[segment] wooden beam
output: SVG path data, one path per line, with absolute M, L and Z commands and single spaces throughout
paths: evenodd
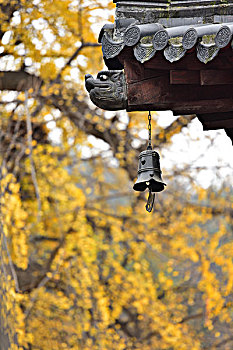
M 176 69 L 178 70 L 171 70 L 170 73 L 170 84 L 175 85 L 179 85 L 184 84 L 188 85 L 193 84 L 199 84 L 203 86 L 206 85 L 224 85 L 233 84 L 233 68 L 231 71 L 230 69 L 226 70 L 218 70 L 208 69 L 197 71 L 199 70 L 180 70 Z
M 233 126 L 233 120 L 226 120 L 222 121 L 218 120 L 220 121 L 212 121 L 204 122 L 203 125 L 203 130 L 215 130 L 223 128 L 232 128 Z
M 233 99 L 220 99 L 216 100 L 187 101 L 173 102 L 174 103 L 168 102 L 159 102 L 159 100 L 156 102 L 151 101 L 148 103 L 143 103 L 139 105 L 138 104 L 134 105 L 132 104 L 128 106 L 127 111 L 147 111 L 149 110 L 154 111 L 158 111 L 173 110 L 174 115 L 201 114 L 210 113 L 214 113 L 229 112 L 233 110 Z
M 170 105 L 171 108 L 167 108 L 170 109 L 174 112 L 174 115 L 191 114 L 201 114 L 201 113 L 205 114 L 210 114 L 218 112 L 218 113 L 225 112 L 231 112 L 233 109 L 233 99 L 219 99 L 215 100 L 208 100 L 192 101 L 177 104 Z
M 168 75 L 158 77 L 154 78 L 149 78 L 141 81 L 135 82 L 127 81 L 128 99 L 128 105 L 137 105 L 138 106 L 150 103 L 164 103 L 169 106 L 169 105 L 174 103 L 178 104 L 189 103 L 191 104 L 193 101 L 210 100 L 209 104 L 213 100 L 229 99 L 233 99 L 233 85 L 216 85 L 212 86 L 208 85 L 203 86 L 194 84 L 195 85 L 185 84 L 171 85 L 170 80 Z
M 229 138 L 231 139 L 233 145 L 233 128 L 226 128 L 225 131 Z
M 152 78 L 145 81 L 142 81 L 134 83 L 128 83 L 128 105 L 134 105 L 139 108 L 140 108 L 140 104 L 150 104 L 157 103 L 160 99 L 163 94 L 162 89 L 164 85 L 164 80 L 161 76 L 157 78 Z
M 233 70 L 212 70 L 206 69 L 208 70 L 201 70 L 200 73 L 200 79 L 201 85 L 222 85 L 233 84 Z
M 233 110 L 233 99 L 219 99 L 215 100 L 207 100 L 193 101 L 185 102 L 177 104 L 178 103 L 170 104 L 170 105 L 168 109 L 170 109 L 174 111 L 174 115 L 191 114 L 198 114 L 202 113 L 211 114 L 217 112 L 229 112 Z
M 215 113 L 201 114 L 197 114 L 198 119 L 202 122 L 204 131 L 205 130 L 213 130 L 221 128 L 233 128 L 233 112 L 229 112 L 225 113 Z
M 130 82 L 139 81 L 143 79 L 145 74 L 144 73 L 144 66 L 138 62 L 139 61 L 129 59 L 125 59 L 124 62 L 124 69 L 127 81 Z
M 156 52 L 154 57 L 148 61 L 143 64 L 146 69 L 159 69 L 172 70 L 176 69 L 191 70 L 215 69 L 223 69 L 221 70 L 233 69 L 233 51 L 230 47 L 219 51 L 218 55 L 215 59 L 211 61 L 206 64 L 199 61 L 196 55 L 195 50 L 186 54 L 183 58 L 178 61 L 171 63 L 165 59 L 162 52 Z M 132 60 L 136 60 L 136 58 L 132 57 Z M 126 53 L 129 54 L 129 52 Z
M 175 85 L 180 84 L 184 85 L 182 84 L 200 84 L 200 75 L 199 71 L 191 70 L 170 70 L 170 84 Z
M 143 65 L 139 62 L 134 60 L 130 60 L 126 59 L 125 61 L 124 59 L 124 70 L 126 77 L 128 83 L 141 82 L 145 81 L 146 80 L 158 77 L 167 76 L 169 75 L 169 71 L 163 70 L 161 70 L 145 69 Z

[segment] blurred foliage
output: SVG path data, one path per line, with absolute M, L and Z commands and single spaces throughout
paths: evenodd
M 138 153 L 145 148 L 145 141 L 140 138 L 140 131 L 146 127 L 145 113 L 131 113 L 123 119 L 120 114 L 109 115 L 91 106 L 84 90 L 83 74 L 96 72 L 102 68 L 102 57 L 100 48 L 96 46 L 95 24 L 103 17 L 111 20 L 112 3 L 100 1 L 40 0 L 30 2 L 23 0 L 1 0 L 0 5 L 1 16 L 0 35 L 2 41 L 0 60 L 1 74 L 4 78 L 4 89 L 1 93 L 0 144 L 1 170 L 1 203 L 0 326 L 1 350 L 88 350 L 141 349 L 145 350 L 164 349 L 168 350 L 233 349 L 233 243 L 232 239 L 233 193 L 229 186 L 205 189 L 197 186 L 190 174 L 189 164 L 183 169 L 174 169 L 169 175 L 169 189 L 159 196 L 152 216 L 145 212 L 145 195 L 132 192 L 132 182 L 136 178 Z M 171 137 L 188 125 L 191 119 L 180 117 L 167 128 L 159 127 L 153 114 L 154 143 L 160 148 L 172 143 Z M 7 87 L 9 71 L 15 71 L 20 82 L 13 88 Z

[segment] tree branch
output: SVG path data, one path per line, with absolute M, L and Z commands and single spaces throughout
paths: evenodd
M 40 78 L 30 74 L 24 71 L 4 71 L 0 72 L 0 90 L 22 91 L 29 90 L 27 89 L 33 88 L 34 90 L 38 90 L 42 84 L 42 80 Z
M 225 345 L 229 342 L 233 341 L 233 336 L 227 338 L 226 339 L 214 344 L 212 344 L 212 349 L 220 348 L 220 346 L 222 350 L 223 348 L 221 347 Z M 207 346 L 202 349 L 204 350 L 208 350 L 210 349 L 209 346 Z
M 98 47 L 101 45 L 97 43 L 91 43 L 89 42 L 85 43 L 83 42 L 79 48 L 78 47 L 74 53 L 65 64 L 61 69 L 57 76 L 55 80 L 59 79 L 60 78 L 62 73 L 65 69 L 66 68 L 71 65 L 71 62 L 78 56 L 81 51 L 82 50 L 87 47 Z
M 193 320 L 198 318 L 203 317 L 203 312 L 201 312 L 196 314 L 195 314 L 184 317 L 179 323 L 181 324 L 186 322 L 190 320 Z

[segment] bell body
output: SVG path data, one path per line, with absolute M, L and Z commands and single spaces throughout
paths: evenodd
M 164 190 L 164 186 L 166 186 L 166 185 L 163 181 L 161 175 L 160 165 L 159 158 L 160 160 L 159 154 L 151 149 L 148 149 L 140 153 L 139 157 L 138 176 L 137 180 L 132 188 L 136 191 L 143 191 L 147 188 L 151 189 L 152 192 L 160 192 Z

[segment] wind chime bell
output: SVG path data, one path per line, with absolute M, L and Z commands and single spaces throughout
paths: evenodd
M 134 190 L 144 192 L 148 187 L 149 191 L 149 195 L 148 200 L 146 206 L 146 210 L 151 213 L 154 203 L 155 192 L 160 192 L 164 190 L 164 186 L 166 186 L 162 179 L 160 167 L 160 159 L 159 155 L 156 151 L 152 150 L 151 139 L 151 114 L 149 111 L 148 120 L 148 127 L 149 137 L 147 150 L 140 153 L 139 157 L 138 176 L 136 181 L 133 187 Z
M 134 191 L 145 191 L 147 187 L 148 188 L 151 189 L 151 192 L 160 192 L 164 190 L 164 186 L 166 185 L 163 181 L 161 175 L 160 165 L 159 158 L 160 160 L 159 154 L 155 151 L 148 147 L 146 151 L 141 152 L 139 156 L 138 177 L 133 187 Z

